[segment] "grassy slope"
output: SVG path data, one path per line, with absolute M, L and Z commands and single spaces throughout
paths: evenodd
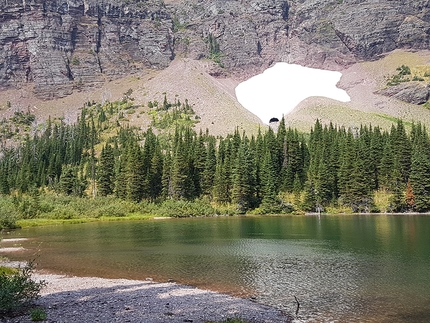
M 234 89 L 239 82 L 232 79 L 215 79 L 206 72 L 206 62 L 177 58 L 167 69 L 160 71 L 142 70 L 140 74 L 136 74 L 120 79 L 106 82 L 102 88 L 93 88 L 74 93 L 69 97 L 48 101 L 39 100 L 32 95 L 31 86 L 25 89 L 4 91 L 0 96 L 0 118 L 12 115 L 14 111 L 20 110 L 25 111 L 29 110 L 36 115 L 38 123 L 45 120 L 49 117 L 62 117 L 69 122 L 73 122 L 79 114 L 79 108 L 89 101 L 99 102 L 120 100 L 124 93 L 129 89 L 133 89 L 134 103 L 141 106 L 134 117 L 130 118 L 131 124 L 145 128 L 150 122 L 147 112 L 147 102 L 155 100 L 162 103 L 165 92 L 169 101 L 173 102 L 176 98 L 183 102 L 187 99 L 195 111 L 202 118 L 197 128 L 208 129 L 214 135 L 232 133 L 236 127 L 249 133 L 256 133 L 259 126 L 262 125 L 259 119 L 240 105 L 235 98 Z M 11 108 L 7 109 L 7 101 L 11 102 Z
M 208 128 L 213 135 L 231 133 L 236 126 L 248 133 L 254 133 L 262 124 L 259 119 L 242 107 L 236 100 L 234 90 L 239 81 L 232 79 L 217 79 L 207 74 L 207 62 L 190 60 L 185 58 L 178 58 L 166 69 L 161 71 L 143 70 L 138 74 L 121 79 L 106 82 L 102 88 L 94 88 L 75 93 L 68 97 L 51 101 L 38 100 L 31 93 L 31 88 L 26 88 L 2 92 L 0 96 L 0 117 L 11 114 L 18 109 L 26 111 L 28 109 L 37 116 L 39 123 L 50 115 L 54 117 L 64 117 L 66 121 L 74 122 L 81 106 L 88 101 L 118 100 L 130 88 L 134 90 L 135 103 L 143 105 L 130 120 L 132 124 L 145 128 L 149 123 L 146 106 L 148 101 L 157 100 L 162 102 L 165 92 L 171 102 L 176 98 L 183 101 L 187 98 L 201 119 L 199 126 L 203 129 Z M 307 132 L 314 123 L 317 118 L 326 123 L 330 122 L 347 127 L 357 127 L 361 124 L 370 123 L 386 128 L 390 127 L 395 118 L 402 118 L 405 122 L 420 121 L 430 127 L 430 110 L 420 106 L 415 106 L 373 93 L 386 85 L 386 77 L 396 74 L 396 68 L 403 64 L 410 66 L 413 72 L 422 72 L 429 68 L 430 53 L 426 51 L 412 52 L 396 51 L 377 61 L 356 64 L 345 70 L 339 86 L 347 90 L 351 98 L 351 102 L 343 103 L 325 98 L 309 98 L 301 103 L 293 112 L 286 116 L 287 124 Z M 11 102 L 12 108 L 6 109 L 7 101 Z
M 405 103 L 395 99 L 382 96 L 374 93 L 376 91 L 386 86 L 387 78 L 397 73 L 396 68 L 404 64 L 410 66 L 412 71 L 420 74 L 429 68 L 430 53 L 426 51 L 416 52 L 395 51 L 377 61 L 356 64 L 343 71 L 343 76 L 338 86 L 347 91 L 351 98 L 351 102 L 343 103 L 323 98 L 309 98 L 301 103 L 287 118 L 289 124 L 305 130 L 314 123 L 317 118 L 326 123 L 331 121 L 338 125 L 349 127 L 357 127 L 361 124 L 367 124 L 378 125 L 385 129 L 389 128 L 396 118 L 400 118 L 407 124 L 414 122 L 421 122 L 430 126 L 430 110 L 423 107 Z

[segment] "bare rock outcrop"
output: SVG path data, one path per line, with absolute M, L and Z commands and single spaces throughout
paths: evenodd
M 94 85 L 108 77 L 118 77 L 126 74 L 141 66 L 153 68 L 166 68 L 173 57 L 173 40 L 170 15 L 159 1 L 147 1 L 129 5 L 124 2 L 109 1 L 57 0 L 36 0 L 30 1 L 0 0 L 0 88 L 31 82 L 34 83 L 34 91 L 40 98 L 62 97 L 83 86 Z
M 430 49 L 430 4 L 428 0 L 392 0 L 388 1 L 366 0 L 199 0 L 168 1 L 167 5 L 161 0 L 29 0 L 0 0 L 0 88 L 17 87 L 27 83 L 34 84 L 34 92 L 40 97 L 46 99 L 68 95 L 73 91 L 132 73 L 143 68 L 162 69 L 168 66 L 176 54 L 196 59 L 208 59 L 208 69 L 212 75 L 219 77 L 232 74 L 240 78 L 259 72 L 277 61 L 301 64 L 307 66 L 339 70 L 358 61 L 372 60 L 387 52 L 400 48 L 413 49 Z
M 405 83 L 401 83 L 395 86 L 390 86 L 380 90 L 376 93 L 383 95 L 396 98 L 397 99 L 409 103 L 418 105 L 426 103 L 428 101 L 430 93 L 430 84 L 426 84 L 422 82 L 407 82 Z

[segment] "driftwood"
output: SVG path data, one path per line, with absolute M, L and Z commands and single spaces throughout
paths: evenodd
M 296 312 L 295 313 L 297 317 L 300 308 L 300 304 L 296 296 L 294 295 L 295 300 L 297 304 Z

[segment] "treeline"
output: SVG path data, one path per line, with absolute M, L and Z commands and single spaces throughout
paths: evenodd
M 406 132 L 404 123 L 400 120 L 388 131 L 383 131 L 379 128 L 363 126 L 356 130 L 337 128 L 332 126 L 324 127 L 317 121 L 311 133 L 309 143 L 310 161 L 305 196 L 306 196 L 305 207 L 310 208 L 329 205 L 334 203 L 351 207 L 353 212 L 385 211 L 394 212 L 414 211 L 425 212 L 430 209 L 430 150 L 428 134 L 424 126 L 412 124 L 410 134 Z M 374 207 L 374 194 L 377 190 L 390 194 L 390 199 L 386 210 L 379 210 Z
M 157 129 L 148 128 L 144 132 L 125 126 L 119 126 L 114 134 L 106 135 L 106 114 L 96 114 L 83 107 L 81 116 L 75 124 L 69 126 L 63 122 L 48 122 L 43 132 L 27 137 L 21 146 L 2 149 L 0 163 L 0 193 L 5 196 L 14 196 L 18 204 L 21 195 L 38 196 L 43 192 L 55 192 L 62 195 L 85 197 L 114 196 L 119 199 L 134 202 L 162 203 L 166 201 L 193 201 L 197 200 L 219 205 L 231 205 L 237 213 L 255 212 L 264 214 L 290 212 L 295 208 L 305 211 L 320 211 L 330 206 L 347 206 L 354 212 L 372 212 L 383 211 L 394 212 L 413 211 L 424 212 L 430 210 L 430 143 L 426 129 L 421 124 L 414 125 L 408 134 L 401 120 L 387 132 L 377 127 L 363 126 L 358 129 L 339 128 L 333 125 L 323 126 L 318 120 L 307 138 L 294 129 L 286 128 L 282 119 L 276 133 L 270 128 L 252 137 L 238 131 L 224 137 L 215 137 L 207 133 L 196 133 L 190 126 L 178 125 L 172 133 L 161 132 L 157 135 Z M 387 210 L 377 210 L 374 201 L 375 191 L 383 191 L 391 197 Z M 295 197 L 294 207 L 284 197 L 288 194 Z M 28 218 L 34 215 L 30 212 L 26 212 Z

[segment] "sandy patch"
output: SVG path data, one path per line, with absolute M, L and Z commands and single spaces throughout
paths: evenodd
M 0 241 L 3 243 L 10 243 L 14 242 L 12 243 L 18 242 L 25 241 L 29 240 L 26 238 L 5 238 Z
M 25 248 L 21 247 L 3 247 L 5 248 L 0 248 L 0 254 L 3 253 L 9 253 L 25 251 Z

